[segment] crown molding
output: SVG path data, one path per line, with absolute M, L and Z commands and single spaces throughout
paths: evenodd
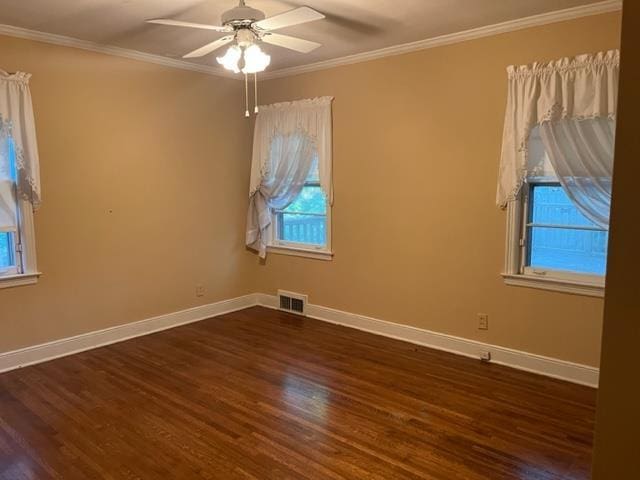
M 314 63 L 267 72 L 261 75 L 262 80 L 273 79 L 363 62 L 467 41 L 528 28 L 622 10 L 622 0 L 606 0 L 600 2 L 537 15 L 426 39 Z M 197 72 L 220 77 L 241 80 L 238 76 L 219 67 L 202 65 L 190 62 L 142 52 L 59 35 L 0 24 L 0 35 L 9 36 L 91 51 L 155 64 L 163 66 Z
M 262 80 L 274 79 L 363 62 L 448 45 L 519 30 L 606 13 L 622 10 L 622 0 L 607 0 L 601 2 L 545 13 L 463 31 L 413 42 L 346 56 L 310 64 L 275 70 L 262 74 Z
M 100 44 L 98 43 L 55 34 L 26 29 L 9 25 L 0 24 L 0 35 L 32 40 L 56 45 L 80 49 L 159 65 L 174 68 L 202 73 L 221 77 L 237 79 L 237 77 L 230 72 L 228 73 L 222 69 L 214 66 L 207 66 L 167 57 L 114 46 Z

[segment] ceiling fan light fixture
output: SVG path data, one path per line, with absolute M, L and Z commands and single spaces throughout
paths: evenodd
M 252 44 L 245 49 L 244 54 L 244 67 L 241 71 L 246 74 L 252 74 L 262 72 L 269 66 L 271 59 L 270 55 L 263 52 L 257 44 Z
M 217 57 L 217 62 L 221 65 L 226 69 L 236 73 L 240 72 L 239 66 L 239 62 L 242 56 L 242 49 L 236 45 L 232 45 L 226 52 L 224 56 L 220 57 Z
M 320 47 L 321 44 L 291 36 L 273 33 L 273 31 L 292 26 L 304 24 L 326 18 L 323 14 L 309 7 L 304 6 L 267 18 L 264 12 L 247 6 L 245 0 L 238 0 L 238 6 L 222 14 L 222 26 L 168 19 L 154 19 L 146 21 L 155 24 L 215 31 L 228 34 L 184 55 L 183 58 L 201 58 L 227 45 L 232 44 L 222 56 L 217 57 L 217 62 L 226 69 L 236 74 L 240 73 L 244 74 L 245 90 L 245 116 L 250 117 L 249 102 L 248 76 L 253 74 L 255 107 L 253 112 L 258 113 L 258 73 L 265 71 L 271 62 L 271 56 L 264 52 L 259 46 L 262 42 L 302 53 L 308 53 Z

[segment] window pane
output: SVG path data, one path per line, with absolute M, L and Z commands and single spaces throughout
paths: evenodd
M 8 267 L 13 266 L 13 259 L 10 233 L 0 232 L 0 268 L 4 268 Z
M 279 238 L 285 241 L 326 246 L 326 217 L 314 215 L 283 213 L 280 216 L 279 228 L 280 232 Z
M 327 205 L 325 196 L 321 187 L 317 185 L 319 179 L 317 158 L 315 158 L 309 174 L 306 180 L 308 184 L 304 186 L 296 200 L 278 215 L 278 239 L 283 241 L 318 246 L 326 246 L 327 241 L 326 224 Z
M 557 184 L 550 185 L 532 185 L 529 237 L 529 266 L 548 269 L 598 275 L 604 275 L 606 271 L 608 232 L 588 229 L 598 227 L 581 214 L 566 194 L 561 186 Z M 548 228 L 543 225 L 563 226 L 563 228 Z
M 533 185 L 532 203 L 533 202 L 531 223 L 553 225 L 582 226 L 595 226 L 592 222 L 582 215 L 567 195 L 562 187 L 558 185 Z
M 297 199 L 288 207 L 284 211 L 288 213 L 313 213 L 325 215 L 326 213 L 326 201 L 324 193 L 320 186 L 304 186 Z
M 530 249 L 530 266 L 535 267 L 576 272 L 588 274 L 604 275 L 606 271 L 607 246 L 608 238 L 607 232 L 597 231 L 551 228 L 533 227 L 530 231 L 531 244 Z

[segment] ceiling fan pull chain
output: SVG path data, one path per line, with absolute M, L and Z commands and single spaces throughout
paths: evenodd
M 246 73 L 244 74 L 245 78 L 245 109 L 246 107 L 245 113 L 245 117 L 250 117 L 249 109 L 248 107 L 249 103 L 248 98 L 248 77 Z
M 255 114 L 259 114 L 258 98 L 257 73 L 256 71 L 254 74 L 254 92 L 255 108 L 254 110 Z

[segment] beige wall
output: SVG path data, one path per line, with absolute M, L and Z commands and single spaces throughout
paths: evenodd
M 43 207 L 35 215 L 39 268 L 44 274 L 37 285 L 0 290 L 0 352 L 141 319 L 248 293 L 247 269 L 254 268 L 253 259 L 243 248 L 247 184 L 250 155 L 250 126 L 243 117 L 240 82 L 89 52 L 0 36 L 0 68 L 9 71 L 21 70 L 34 74 L 31 82 L 41 156 Z M 208 291 L 205 297 L 195 298 L 195 284 L 202 283 Z
M 505 213 L 496 209 L 494 202 L 506 93 L 506 66 L 619 47 L 619 14 L 606 14 L 373 61 L 266 82 L 262 88 L 262 101 L 271 102 L 326 95 L 334 95 L 334 167 L 335 205 L 333 213 L 334 261 L 328 262 L 273 255 L 260 268 L 259 289 L 270 294 L 281 288 L 309 294 L 311 303 L 590 365 L 598 365 L 603 301 L 599 299 L 506 286 L 500 277 L 505 247 Z M 477 312 L 490 314 L 490 331 L 477 331 Z
M 639 381 L 640 363 L 638 352 L 640 344 L 640 284 L 637 273 L 640 268 L 640 229 L 638 210 L 638 179 L 640 175 L 640 139 L 638 135 L 638 112 L 640 108 L 640 48 L 640 3 L 627 0 L 624 4 L 621 80 L 612 209 L 609 272 L 605 304 L 601 382 L 599 391 L 593 480 L 630 480 L 640 478 L 640 385 Z
M 618 47 L 620 15 L 609 14 L 263 83 L 262 99 L 269 102 L 324 95 L 335 95 L 334 114 L 335 160 L 334 261 L 326 262 L 273 255 L 263 265 L 243 248 L 251 127 L 241 115 L 242 83 L 78 50 L 0 36 L 0 69 L 31 71 L 41 158 L 44 204 L 36 216 L 39 267 L 45 274 L 36 286 L 0 290 L 0 352 L 141 319 L 255 291 L 274 293 L 278 287 L 308 293 L 313 303 L 590 365 L 598 365 L 602 309 L 602 300 L 506 286 L 499 275 L 504 260 L 505 214 L 493 206 L 505 99 L 505 66 Z M 490 331 L 477 331 L 476 312 L 490 314 Z M 207 287 L 206 297 L 194 297 L 197 282 Z

